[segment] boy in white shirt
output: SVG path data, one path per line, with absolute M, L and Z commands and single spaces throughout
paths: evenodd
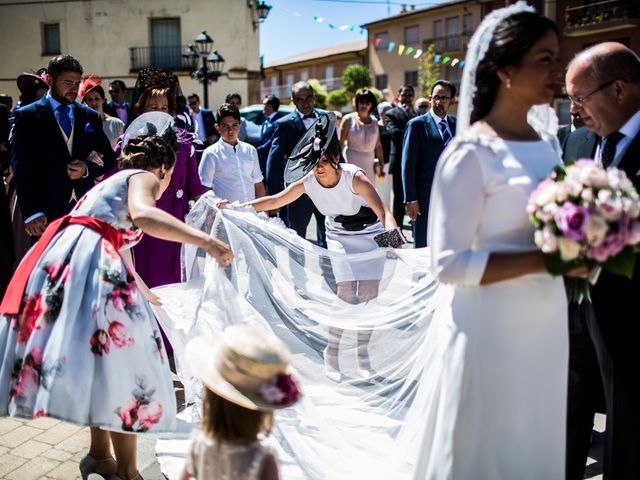
M 238 109 L 225 102 L 217 111 L 215 128 L 221 136 L 220 140 L 204 150 L 199 167 L 199 175 L 203 186 L 206 190 L 213 189 L 216 196 L 230 201 L 247 202 L 265 195 L 265 188 L 256 149 L 249 144 L 238 140 L 241 118 Z

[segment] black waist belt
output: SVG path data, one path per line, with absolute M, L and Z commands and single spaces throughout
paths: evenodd
M 363 205 L 356 215 L 339 215 L 333 218 L 335 221 L 341 224 L 344 229 L 348 231 L 358 231 L 362 230 L 368 226 L 372 225 L 378 221 L 377 215 L 375 213 L 370 207 L 364 207 Z

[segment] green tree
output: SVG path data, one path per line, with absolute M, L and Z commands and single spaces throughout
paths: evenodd
M 344 88 L 340 88 L 332 91 L 327 95 L 326 101 L 328 106 L 336 110 L 340 110 L 342 107 L 346 106 L 349 102 L 349 96 Z
M 309 79 L 308 81 L 309 85 L 313 88 L 315 95 L 315 108 L 326 109 L 327 105 L 327 90 L 325 86 L 320 83 L 317 79 Z
M 361 88 L 369 87 L 372 81 L 371 74 L 369 70 L 365 65 L 353 64 L 344 68 L 342 79 L 343 88 L 352 96 Z
M 434 44 L 430 44 L 422 55 L 419 65 L 418 72 L 419 80 L 418 95 L 427 97 L 431 95 L 432 86 L 440 78 L 440 65 L 433 62 L 435 55 L 435 49 Z

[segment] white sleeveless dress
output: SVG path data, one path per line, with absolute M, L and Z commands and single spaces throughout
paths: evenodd
M 370 207 L 363 198 L 353 190 L 353 179 L 356 173 L 363 170 L 355 165 L 347 164 L 341 164 L 341 178 L 334 187 L 328 188 L 321 185 L 314 176 L 313 172 L 309 172 L 303 179 L 303 183 L 306 193 L 311 199 L 316 207 L 325 217 L 327 247 L 329 251 L 345 254 L 355 254 L 374 251 L 379 247 L 373 239 L 376 235 L 384 232 L 384 228 L 379 220 L 359 231 L 351 231 L 345 230 L 340 222 L 335 221 L 335 217 L 341 215 L 349 216 L 357 214 L 362 207 Z M 364 258 L 356 257 L 347 262 L 344 255 L 334 257 L 332 263 L 336 281 L 369 280 L 379 279 L 381 275 L 381 262 L 374 262 L 368 263 Z
M 533 240 L 533 227 L 526 212 L 528 196 L 560 160 L 550 145 L 544 141 L 519 142 L 483 137 L 471 139 L 455 139 L 446 149 L 438 164 L 432 193 L 428 233 L 432 267 L 439 280 L 452 285 L 453 297 L 450 307 L 440 313 L 439 324 L 446 333 L 442 376 L 434 393 L 434 402 L 422 419 L 426 428 L 414 478 L 434 480 L 559 480 L 564 479 L 568 345 L 567 303 L 562 278 L 543 273 L 530 274 L 487 285 L 479 285 L 491 252 L 519 252 L 536 250 Z

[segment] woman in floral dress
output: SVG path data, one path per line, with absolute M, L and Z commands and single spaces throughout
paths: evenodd
M 88 456 L 79 464 L 83 479 L 93 472 L 106 476 L 116 474 L 120 479 L 139 478 L 136 466 L 136 436 L 129 433 L 174 431 L 176 405 L 169 367 L 157 324 L 147 300 L 155 302 L 154 297 L 132 269 L 129 249 L 140 240 L 143 232 L 163 239 L 199 245 L 222 266 L 231 262 L 232 252 L 228 246 L 188 226 L 156 207 L 155 203 L 169 183 L 175 162 L 173 120 L 165 113 L 148 114 L 147 126 L 161 118 L 166 127 L 163 135 L 142 135 L 129 140 L 120 159 L 121 171 L 98 185 L 80 200 L 69 216 L 54 224 L 25 258 L 15 275 L 0 308 L 0 414 L 26 418 L 47 416 L 91 427 L 91 445 Z M 111 457 L 109 437 L 113 443 L 116 460 Z

